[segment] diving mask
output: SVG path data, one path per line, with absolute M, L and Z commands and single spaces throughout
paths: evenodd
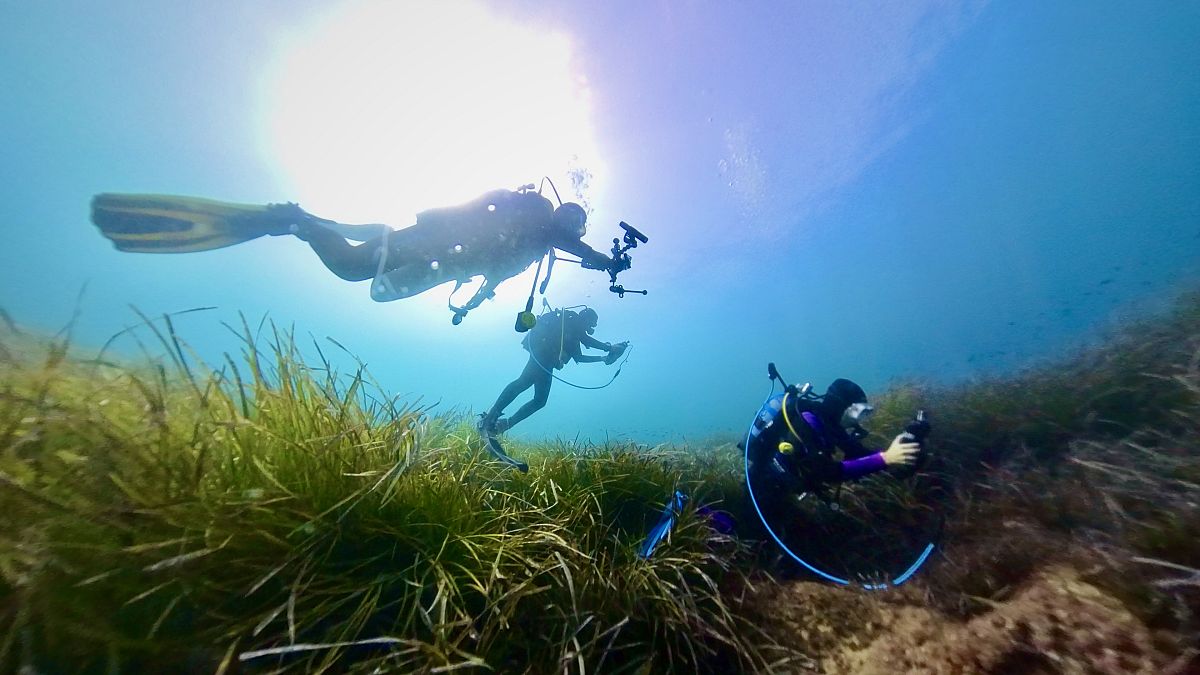
M 841 421 L 842 426 L 846 428 L 851 428 L 861 426 L 873 415 L 875 408 L 867 403 L 852 403 L 843 413 Z

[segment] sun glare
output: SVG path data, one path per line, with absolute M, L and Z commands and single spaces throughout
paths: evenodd
M 283 174 L 287 187 L 308 211 L 345 222 L 380 221 L 399 227 L 409 225 L 418 210 L 463 202 L 487 190 L 538 181 L 545 174 L 554 179 L 564 200 L 573 198 L 567 171 L 580 168 L 592 173 L 587 199 L 595 203 L 595 181 L 601 174 L 592 130 L 587 82 L 572 65 L 572 47 L 567 37 L 544 26 L 525 25 L 494 15 L 478 5 L 458 2 L 418 3 L 369 2 L 348 4 L 311 22 L 284 40 L 267 75 L 261 120 L 267 152 Z

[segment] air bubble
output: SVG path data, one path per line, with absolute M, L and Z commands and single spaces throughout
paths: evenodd
M 489 212 L 493 212 L 496 210 L 496 206 L 494 204 L 490 204 L 486 207 Z

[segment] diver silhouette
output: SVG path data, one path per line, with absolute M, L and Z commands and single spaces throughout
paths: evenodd
M 556 249 L 579 257 L 582 268 L 608 271 L 616 293 L 628 292 L 615 283 L 617 273 L 629 268 L 629 256 L 616 246 L 611 257 L 595 250 L 580 239 L 586 232 L 587 214 L 579 204 L 566 202 L 556 208 L 530 184 L 516 190 L 496 189 L 463 204 L 419 212 L 413 225 L 399 230 L 381 224 L 349 225 L 314 216 L 295 204 L 243 205 L 196 198 L 155 195 L 100 194 L 92 200 L 92 220 L 119 250 L 152 253 L 194 252 L 225 247 L 260 237 L 293 235 L 307 242 L 326 267 L 337 276 L 348 281 L 372 280 L 371 297 L 379 303 L 411 297 L 448 281 L 455 281 L 455 292 L 467 280 L 482 275 L 485 281 L 461 308 L 450 304 L 456 325 L 467 312 L 493 296 L 496 285 L 518 274 Z M 633 245 L 647 238 L 626 224 L 621 223 Z
M 523 338 L 522 345 L 529 353 L 529 358 L 520 375 L 506 386 L 492 406 L 479 422 L 479 430 L 483 436 L 494 436 L 510 429 L 546 405 L 553 380 L 553 370 L 563 368 L 568 361 L 579 363 L 603 362 L 611 366 L 626 350 L 628 343 L 606 343 L 591 337 L 598 323 L 598 315 L 592 308 L 585 308 L 577 313 L 568 309 L 557 310 L 539 316 L 535 327 Z M 533 398 L 509 418 L 501 418 L 504 409 L 531 386 L 534 390 Z M 584 355 L 582 347 L 605 351 L 607 356 Z

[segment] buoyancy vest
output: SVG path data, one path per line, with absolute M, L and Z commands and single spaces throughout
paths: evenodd
M 542 313 L 538 318 L 534 328 L 527 332 L 522 341 L 522 345 L 545 368 L 561 369 L 567 361 L 580 353 L 578 329 L 579 314 L 571 310 L 556 310 Z
M 750 459 L 759 469 L 787 473 L 802 479 L 822 482 L 837 480 L 840 474 L 840 466 L 833 458 L 834 445 L 825 438 L 823 424 L 818 415 L 815 401 L 786 393 L 770 398 L 760 409 L 750 433 Z

